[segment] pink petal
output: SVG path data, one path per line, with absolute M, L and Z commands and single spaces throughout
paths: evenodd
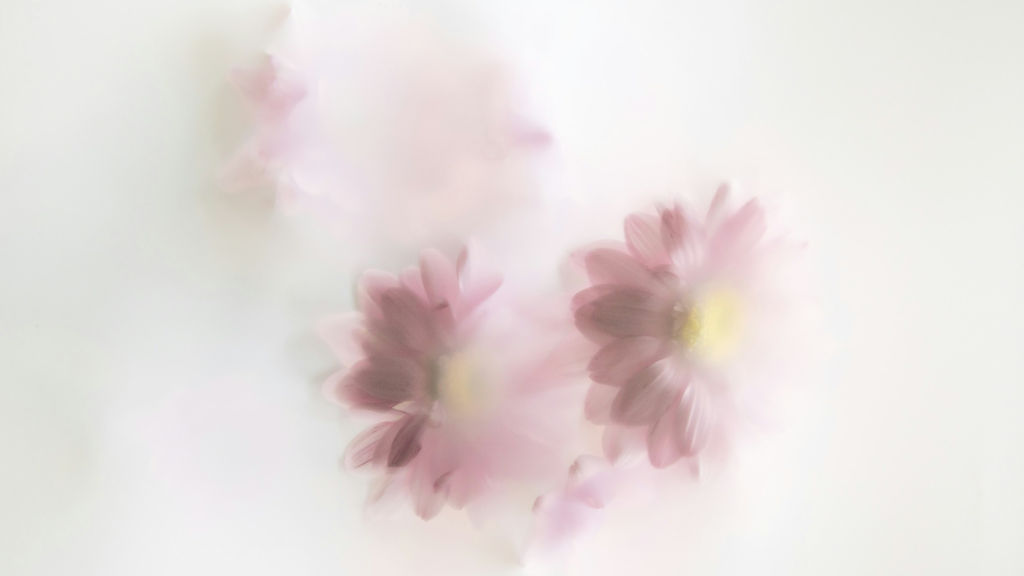
M 494 294 L 503 282 L 501 274 L 495 269 L 488 266 L 483 260 L 474 244 L 468 243 L 460 253 L 456 265 L 461 294 L 459 305 L 459 315 L 463 316 L 471 312 L 480 304 Z
M 649 458 L 652 465 L 657 468 L 664 468 L 678 461 L 682 456 L 676 433 L 678 427 L 677 420 L 678 408 L 674 407 L 665 412 L 651 430 L 647 438 L 647 445 Z
M 619 389 L 611 386 L 607 386 L 599 384 L 594 384 L 588 390 L 584 405 L 584 414 L 588 420 L 597 424 L 605 424 L 612 421 L 611 415 L 612 405 L 616 396 L 618 395 Z
M 731 191 L 731 187 L 729 183 L 725 182 L 718 187 L 709 207 L 705 220 L 706 226 L 710 229 L 715 229 L 727 215 L 728 208 L 730 201 Z
M 709 394 L 699 382 L 691 381 L 684 391 L 679 406 L 679 411 L 676 421 L 676 440 L 683 456 L 692 456 L 700 452 L 707 444 L 711 434 L 712 424 L 711 400 Z
M 642 262 L 626 252 L 611 248 L 596 248 L 591 250 L 584 255 L 584 265 L 591 282 L 596 285 L 605 284 L 640 287 L 650 287 L 654 283 L 652 274 Z
M 743 254 L 751 250 L 761 239 L 764 235 L 766 228 L 764 212 L 759 202 L 755 199 L 751 199 L 735 213 L 727 218 L 713 234 L 710 243 L 709 249 L 714 256 L 721 258 L 728 258 Z
M 607 458 L 614 464 L 640 456 L 645 450 L 645 432 L 643 428 L 614 425 L 607 425 L 604 430 L 602 437 L 602 447 Z
M 357 305 L 366 315 L 380 315 L 379 301 L 381 296 L 386 290 L 399 286 L 399 280 L 392 274 L 376 270 L 370 270 L 363 273 L 360 277 L 357 292 Z
M 627 247 L 632 255 L 651 269 L 658 268 L 666 265 L 670 262 L 669 253 L 662 238 L 660 222 L 659 218 L 651 214 L 636 213 L 626 218 L 624 225 L 624 230 Z
M 271 57 L 267 57 L 258 69 L 252 70 L 235 70 L 231 77 L 241 93 L 268 119 L 280 118 L 288 114 L 307 94 L 306 88 L 298 79 L 296 74 L 284 68 L 279 61 Z
M 426 376 L 420 366 L 412 361 L 399 358 L 371 358 L 362 361 L 355 365 L 344 378 L 338 390 L 343 400 L 357 408 L 380 411 L 388 410 L 400 403 L 414 399 L 422 393 L 426 386 Z
M 400 283 L 424 301 L 429 301 L 429 299 L 422 279 L 422 275 L 419 268 L 412 266 L 407 268 L 399 275 Z
M 399 468 L 409 463 L 421 450 L 420 435 L 427 420 L 424 415 L 405 417 L 404 422 L 395 434 L 388 453 L 387 464 L 388 468 Z
M 627 338 L 641 336 L 651 336 L 657 338 L 666 338 L 670 334 L 672 318 L 670 313 L 671 305 L 651 292 L 635 288 L 624 288 L 610 289 L 606 286 L 595 286 L 580 292 L 573 300 L 578 307 L 575 311 L 575 324 L 584 335 L 597 342 L 605 341 L 616 338 Z
M 612 405 L 612 416 L 619 423 L 633 425 L 653 424 L 672 404 L 679 390 L 679 384 L 675 381 L 677 377 L 674 370 L 669 367 L 667 362 L 662 361 L 648 367 L 629 380 L 620 390 Z
M 454 265 L 449 259 L 437 250 L 429 249 L 423 251 L 420 258 L 420 267 L 423 283 L 429 302 L 436 306 L 446 304 L 450 305 L 454 302 L 458 293 L 458 279 Z
M 442 486 L 435 486 L 434 483 L 420 483 L 413 486 L 413 491 L 412 495 L 414 503 L 414 508 L 417 515 L 424 520 L 429 520 L 436 516 L 444 506 L 446 499 L 446 494 Z
M 402 287 L 383 290 L 377 301 L 380 311 L 379 318 L 370 318 L 369 327 L 372 335 L 389 343 L 411 351 L 422 352 L 431 350 L 438 345 L 438 336 L 437 329 L 424 302 L 408 289 Z
M 359 334 L 362 330 L 363 316 L 357 313 L 349 313 L 333 316 L 325 319 L 318 325 L 318 332 L 320 336 L 332 351 L 343 366 L 352 366 L 362 355 Z
M 615 471 L 605 459 L 589 455 L 583 455 L 578 458 L 570 468 L 570 475 L 567 496 L 592 508 L 601 508 L 611 499 L 615 488 Z
M 667 249 L 671 253 L 685 248 L 691 234 L 690 225 L 685 212 L 678 203 L 670 207 L 659 209 L 661 235 L 663 244 Z
M 387 421 L 375 425 L 357 435 L 349 444 L 343 459 L 344 465 L 351 470 L 371 464 L 382 465 L 390 449 L 392 433 L 392 427 L 397 422 Z
M 588 368 L 591 379 L 600 383 L 618 386 L 623 384 L 639 372 L 661 357 L 665 353 L 663 342 L 657 338 L 643 336 L 631 338 L 626 338 L 615 340 L 604 346 L 596 353 L 589 363 Z

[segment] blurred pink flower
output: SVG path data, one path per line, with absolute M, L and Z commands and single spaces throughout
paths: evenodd
M 571 428 L 573 419 L 555 412 L 570 407 L 560 385 L 567 375 L 558 352 L 546 346 L 552 335 L 530 332 L 521 313 L 493 296 L 501 283 L 500 276 L 482 267 L 464 250 L 455 263 L 433 250 L 423 252 L 419 265 L 397 276 L 370 272 L 362 278 L 359 299 L 360 314 L 331 321 L 324 325 L 324 336 L 347 366 L 327 381 L 326 392 L 347 407 L 386 415 L 386 419 L 363 432 L 351 442 L 344 461 L 351 468 L 367 467 L 385 472 L 376 496 L 404 491 L 411 495 L 417 514 L 426 519 L 436 515 L 446 501 L 459 508 L 519 481 L 525 483 L 544 478 L 558 466 L 566 443 L 561 435 Z
M 600 346 L 587 367 L 592 381 L 584 409 L 590 421 L 606 425 L 604 436 L 605 453 L 614 461 L 633 448 L 644 449 L 653 466 L 666 467 L 685 457 L 699 457 L 713 441 L 727 437 L 738 425 L 755 419 L 771 387 L 779 341 L 784 340 L 785 296 L 772 277 L 781 269 L 780 264 L 795 251 L 786 241 L 767 237 L 765 213 L 759 201 L 751 199 L 736 210 L 730 207 L 728 186 L 721 186 L 703 219 L 679 204 L 660 207 L 656 213 L 636 213 L 624 220 L 625 244 L 610 243 L 589 248 L 579 254 L 591 285 L 574 296 L 575 325 L 586 338 Z
M 576 459 L 570 468 L 568 477 L 562 487 L 537 499 L 534 504 L 535 526 L 533 537 L 534 552 L 541 555 L 558 550 L 597 524 L 602 510 L 614 495 L 620 481 L 618 470 L 599 457 L 584 454 Z
M 529 202 L 539 187 L 531 185 L 530 152 L 546 148 L 549 134 L 529 118 L 517 84 L 501 64 L 452 32 L 406 9 L 372 4 L 316 9 L 299 3 L 292 8 L 260 67 L 238 73 L 235 80 L 254 111 L 254 131 L 228 167 L 228 185 L 236 189 L 269 184 L 281 199 L 309 203 L 338 224 L 336 229 L 362 239 L 375 235 L 411 243 L 433 240 L 438 235 L 467 233 L 485 217 L 500 217 L 503 211 Z

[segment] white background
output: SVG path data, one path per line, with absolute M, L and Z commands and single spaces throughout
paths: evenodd
M 558 142 L 567 188 L 620 195 L 700 174 L 739 175 L 787 192 L 799 211 L 816 256 L 828 352 L 823 376 L 805 396 L 809 409 L 730 480 L 694 488 L 658 505 L 612 511 L 608 523 L 582 541 L 561 570 L 571 574 L 1024 574 L 1024 388 L 1022 183 L 1024 179 L 1024 4 L 1017 1 L 638 1 L 627 2 L 424 3 L 424 11 L 491 35 L 538 93 Z M 238 101 L 224 78 L 265 42 L 276 4 L 259 0 L 96 1 L 2 0 L 0 12 L 0 574 L 511 574 L 519 571 L 454 513 L 426 525 L 400 512 L 383 521 L 363 518 L 363 480 L 340 473 L 336 460 L 355 428 L 320 401 L 314 386 L 330 363 L 313 343 L 307 328 L 321 313 L 346 307 L 353 260 L 259 203 L 218 195 L 216 171 L 243 133 Z

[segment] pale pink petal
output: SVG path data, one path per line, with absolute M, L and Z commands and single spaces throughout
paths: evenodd
M 703 386 L 697 381 L 691 381 L 684 391 L 679 406 L 679 413 L 676 419 L 676 436 L 679 449 L 684 456 L 692 456 L 700 452 L 707 444 L 711 434 L 713 419 L 711 400 L 710 396 Z
M 307 91 L 295 72 L 289 70 L 279 61 L 271 56 L 267 56 L 258 68 L 251 70 L 237 70 L 233 72 L 232 79 L 239 90 L 267 119 L 278 119 L 288 114 L 306 95 Z
M 318 333 L 343 366 L 351 366 L 361 357 L 360 334 L 362 330 L 363 317 L 356 313 L 336 315 L 325 319 L 318 325 Z
M 626 218 L 624 225 L 625 240 L 630 253 L 649 268 L 653 269 L 668 265 L 671 261 L 662 236 L 659 218 L 653 214 L 635 213 Z
M 454 265 L 447 257 L 437 250 L 430 249 L 422 251 L 420 259 L 420 267 L 424 289 L 431 304 L 436 306 L 450 304 L 457 298 L 459 288 L 458 279 Z
M 377 270 L 370 270 L 363 273 L 360 277 L 357 289 L 357 305 L 364 314 L 371 315 L 379 315 L 380 311 L 379 304 L 380 296 L 387 290 L 399 285 L 398 279 L 392 274 Z
M 467 244 L 459 255 L 456 266 L 461 294 L 458 313 L 461 317 L 468 314 L 497 291 L 503 281 L 501 273 L 486 263 L 473 242 Z
M 660 209 L 659 213 L 660 221 L 660 227 L 663 245 L 667 248 L 670 253 L 678 251 L 685 248 L 692 234 L 690 229 L 691 225 L 682 207 L 678 203 L 672 206 Z
M 605 427 L 602 437 L 602 447 L 607 458 L 614 464 L 622 462 L 632 461 L 641 457 L 646 450 L 646 429 L 641 427 L 629 427 L 613 424 Z
M 596 522 L 599 511 L 570 498 L 557 494 L 539 497 L 534 504 L 534 511 L 538 523 L 536 536 L 537 542 L 542 548 L 548 551 L 564 546 L 573 539 L 577 537 Z
M 736 212 L 724 220 L 720 226 L 713 233 L 710 243 L 709 250 L 714 257 L 721 258 L 729 258 L 749 252 L 763 237 L 766 229 L 764 211 L 757 199 L 751 199 Z
M 365 430 L 354 438 L 349 444 L 343 459 L 344 465 L 350 469 L 356 469 L 370 464 L 383 465 L 390 450 L 391 440 L 394 434 L 393 426 L 397 422 L 385 421 L 377 424 Z
M 616 488 L 615 471 L 605 459 L 590 455 L 584 455 L 577 458 L 570 469 L 567 497 L 574 499 L 592 508 L 602 508 L 612 497 Z
M 709 206 L 705 221 L 705 226 L 709 229 L 716 229 L 727 216 L 730 202 L 731 192 L 731 185 L 726 182 L 720 184 Z
M 646 336 L 614 340 L 602 347 L 593 357 L 588 365 L 588 369 L 591 379 L 599 383 L 617 386 L 623 384 L 643 369 L 662 357 L 666 352 L 662 339 Z
M 657 468 L 664 468 L 678 461 L 682 456 L 677 436 L 678 425 L 677 421 L 678 407 L 674 406 L 663 414 L 651 429 L 647 438 L 647 445 L 649 458 L 652 465 Z
M 588 276 L 595 285 L 607 284 L 648 288 L 656 283 L 650 271 L 638 260 L 628 253 L 609 248 L 596 248 L 586 253 L 584 257 L 584 263 Z
M 429 299 L 422 279 L 422 275 L 419 268 L 413 266 L 407 268 L 401 273 L 399 277 L 401 284 L 415 294 L 424 301 L 429 301 Z

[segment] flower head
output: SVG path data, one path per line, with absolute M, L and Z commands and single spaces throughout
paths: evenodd
M 328 324 L 325 335 L 350 365 L 327 381 L 328 394 L 350 408 L 382 415 L 386 418 L 352 440 L 345 461 L 352 468 L 369 467 L 383 472 L 386 491 L 405 489 L 411 495 L 418 514 L 426 519 L 435 515 L 446 501 L 460 508 L 511 482 L 527 482 L 544 475 L 549 466 L 556 466 L 562 449 L 558 437 L 568 419 L 549 416 L 563 404 L 557 384 L 564 374 L 538 344 L 545 336 L 524 337 L 523 316 L 493 297 L 501 282 L 500 277 L 479 268 L 465 250 L 455 263 L 436 251 L 425 251 L 418 266 L 398 276 L 372 272 L 361 279 L 360 315 Z
M 584 251 L 581 258 L 591 284 L 574 297 L 575 324 L 582 334 L 600 347 L 587 366 L 593 383 L 585 405 L 589 419 L 608 426 L 605 432 L 605 451 L 614 459 L 632 442 L 641 441 L 653 466 L 665 467 L 684 457 L 698 457 L 716 437 L 725 436 L 763 392 L 773 347 L 767 342 L 780 334 L 768 318 L 779 316 L 781 300 L 772 280 L 779 262 L 790 250 L 786 243 L 768 238 L 764 210 L 756 199 L 734 209 L 729 204 L 729 187 L 721 186 L 703 218 L 679 204 L 661 207 L 655 212 L 629 215 L 624 224 L 625 243 L 596 246 Z

